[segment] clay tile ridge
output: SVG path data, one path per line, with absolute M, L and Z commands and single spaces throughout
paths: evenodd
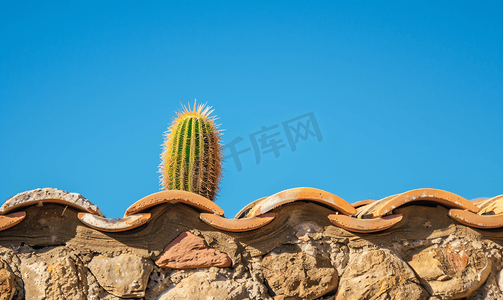
M 453 193 L 437 189 L 427 188 L 422 188 L 409 191 L 399 194 L 387 197 L 377 201 L 365 207 L 357 213 L 357 217 L 363 219 L 380 217 L 390 213 L 395 209 L 403 205 L 416 201 L 429 201 L 451 208 L 466 210 L 476 213 L 480 210 L 475 204 L 464 198 Z

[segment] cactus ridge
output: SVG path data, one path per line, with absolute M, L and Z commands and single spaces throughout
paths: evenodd
M 210 115 L 213 111 L 210 106 L 194 103 L 193 108 L 182 105 L 183 110 L 180 112 L 176 112 L 177 116 L 173 121 L 167 132 L 165 132 L 165 141 L 163 145 L 162 160 L 159 171 L 162 189 L 191 191 L 214 201 L 215 197 L 218 192 L 218 186 L 221 176 L 221 164 L 222 156 L 221 152 L 220 135 L 218 127 L 215 123 L 216 118 Z

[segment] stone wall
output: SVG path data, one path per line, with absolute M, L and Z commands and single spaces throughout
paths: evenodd
M 413 202 L 394 209 L 393 214 L 402 216 L 401 221 L 388 229 L 366 233 L 350 231 L 334 224 L 328 217 L 337 212 L 322 203 L 300 200 L 272 208 L 275 218 L 267 224 L 255 229 L 236 232 L 219 229 L 201 220 L 201 210 L 194 206 L 180 203 L 164 202 L 145 209 L 150 214 L 148 220 L 137 227 L 117 232 L 109 232 L 87 226 L 80 221 L 86 204 L 67 206 L 68 195 L 51 189 L 48 193 L 60 193 L 59 201 L 53 196 L 37 200 L 31 196 L 23 200 L 26 205 L 12 205 L 8 213 L 25 213 L 22 221 L 14 226 L 4 224 L 0 236 L 0 299 L 192 299 L 496 299 L 503 299 L 501 282 L 503 229 L 480 229 L 461 224 L 449 216 L 449 204 L 440 205 L 434 201 Z

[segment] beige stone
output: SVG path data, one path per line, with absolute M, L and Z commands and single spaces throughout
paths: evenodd
M 429 295 L 422 287 L 412 271 L 407 264 L 388 250 L 369 250 L 363 252 L 355 257 L 350 263 L 345 272 L 340 279 L 340 284 L 336 299 L 341 300 L 385 299 L 404 300 L 428 299 Z
M 225 276 L 226 269 L 214 268 L 191 270 L 177 270 L 177 273 L 180 272 L 186 273 L 177 275 L 184 277 L 178 281 L 176 274 L 173 278 L 177 285 L 169 286 L 163 294 L 153 299 L 164 300 L 231 300 L 243 300 L 247 299 L 254 300 L 272 300 L 266 293 L 266 288 L 262 286 L 250 279 L 232 280 L 230 276 Z
M 11 271 L 9 267 L 4 261 L 0 260 L 0 300 L 8 300 L 12 299 L 16 291 L 15 276 Z
M 69 258 L 65 258 L 60 261 L 46 267 L 49 274 L 49 278 L 47 292 L 47 299 L 86 299 L 87 292 L 86 271 L 82 264 L 77 264 Z
M 503 269 L 502 270 L 498 270 L 500 271 L 497 273 L 497 283 L 499 290 L 503 292 Z
M 466 243 L 459 242 L 447 244 L 443 246 L 434 245 L 422 250 L 413 256 L 409 263 L 420 279 L 422 284 L 432 296 L 436 296 L 442 299 L 457 299 L 467 297 L 484 283 L 491 271 L 491 261 L 482 250 L 471 247 Z
M 153 268 L 152 263 L 148 260 L 135 255 L 125 254 L 110 258 L 102 255 L 93 258 L 88 266 L 98 282 L 107 292 L 116 296 L 124 298 L 137 298 L 144 297 L 149 276 Z
M 317 255 L 313 256 L 303 252 L 286 252 L 278 254 L 274 253 L 265 257 L 262 262 L 262 266 L 264 277 L 268 285 L 277 296 L 283 296 L 298 299 L 315 299 L 335 289 L 338 283 L 338 275 L 337 271 L 331 264 L 329 259 Z
M 25 290 L 25 298 L 34 300 L 41 299 L 60 299 L 83 300 L 87 299 L 87 284 L 85 267 L 79 262 L 71 258 L 67 250 L 62 247 L 58 247 L 47 251 L 38 251 L 33 254 L 29 253 L 21 255 L 21 272 Z
M 484 299 L 499 300 L 503 300 L 503 294 L 500 290 L 498 286 L 497 277 L 497 272 L 489 275 L 487 279 L 483 285 L 472 293 L 466 300 L 480 300 Z

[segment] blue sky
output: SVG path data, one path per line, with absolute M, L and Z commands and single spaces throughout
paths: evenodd
M 100 207 L 107 217 L 118 219 L 133 202 L 160 190 L 158 168 L 164 132 L 182 103 L 197 101 L 212 105 L 224 132 L 222 139 L 224 145 L 242 137 L 237 150 L 252 148 L 239 156 L 242 168 L 239 172 L 232 159 L 226 159 L 220 195 L 216 201 L 229 218 L 251 201 L 292 187 L 309 186 L 329 191 L 350 202 L 369 198 L 375 199 L 421 187 L 444 189 L 470 199 L 503 194 L 503 6 L 500 1 L 345 1 L 127 1 L 43 2 L 8 1 L 0 5 L 0 193 L 1 202 L 18 193 L 41 187 L 53 187 L 81 194 Z M 306 139 L 299 138 L 293 152 L 282 123 L 312 112 L 317 122 L 321 140 L 296 123 Z M 249 136 L 259 132 L 263 127 L 285 146 L 276 153 L 261 149 L 259 164 Z

